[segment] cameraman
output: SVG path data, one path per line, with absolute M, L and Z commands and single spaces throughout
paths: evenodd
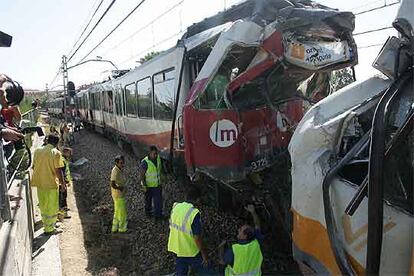
M 8 100 L 11 100 L 11 103 L 16 105 L 20 103 L 23 98 L 24 92 L 20 85 L 15 84 L 11 85 L 12 80 L 5 75 L 0 73 L 0 101 L 7 103 Z M 11 126 L 6 126 L 7 119 L 13 123 L 13 118 L 19 119 L 20 116 L 16 114 L 10 118 L 4 118 L 3 113 L 3 109 L 6 109 L 8 107 L 1 105 L 2 113 L 0 125 L 0 137 L 6 141 L 10 141 L 14 142 L 24 138 L 24 135 L 16 129 Z M 4 101 L 1 100 L 4 99 Z M 17 113 L 20 114 L 20 112 Z
M 21 119 L 21 114 L 19 109 L 19 105 L 21 101 L 22 101 L 24 97 L 24 93 L 23 89 L 20 84 L 3 75 L 0 81 L 0 94 L 1 114 L 7 125 L 13 127 L 17 127 Z

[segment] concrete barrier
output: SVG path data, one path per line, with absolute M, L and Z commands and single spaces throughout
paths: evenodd
M 11 213 L 12 219 L 3 223 L 0 230 L 0 275 L 31 275 L 32 258 L 33 222 L 33 214 L 31 198 L 31 190 L 30 190 L 28 178 L 23 179 L 25 180 L 14 180 L 9 190 Z

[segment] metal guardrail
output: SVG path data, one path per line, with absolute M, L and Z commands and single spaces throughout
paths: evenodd
M 10 171 L 11 167 L 7 165 L 8 163 L 5 157 L 2 140 L 0 143 L 0 225 L 5 221 L 11 220 L 11 214 L 9 198 L 8 192 L 13 182 L 20 171 L 24 160 L 26 158 L 26 154 L 22 154 L 22 155 L 17 163 L 17 166 L 13 168 L 13 171 Z M 24 121 L 30 125 L 36 125 L 38 116 L 38 109 L 33 109 L 22 114 L 22 118 L 20 125 L 20 127 L 23 121 Z M 32 135 L 31 133 L 27 135 Z

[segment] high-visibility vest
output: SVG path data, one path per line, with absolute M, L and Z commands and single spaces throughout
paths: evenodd
M 73 180 L 71 174 L 69 161 L 64 157 L 62 157 L 63 159 L 63 161 L 65 165 L 65 174 L 64 172 L 65 177 L 65 181 L 71 183 Z
M 261 267 L 263 258 L 259 242 L 255 239 L 247 244 L 236 244 L 232 245 L 232 248 L 234 256 L 234 260 L 233 267 L 227 266 L 225 273 L 226 276 L 234 275 L 241 276 L 261 276 Z
M 147 164 L 147 169 L 145 174 L 146 186 L 149 187 L 157 187 L 160 185 L 161 167 L 161 160 L 159 156 L 157 156 L 157 166 L 150 160 L 148 156 L 143 159 Z
M 192 224 L 195 217 L 200 211 L 190 203 L 183 202 L 181 203 L 175 203 L 172 210 L 170 220 L 170 230 L 168 244 L 168 251 L 175 253 L 179 257 L 193 257 L 200 253 L 198 246 L 195 242 L 191 227 Z

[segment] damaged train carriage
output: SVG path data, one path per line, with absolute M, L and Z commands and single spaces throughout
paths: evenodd
M 329 84 L 331 71 L 356 64 L 357 60 L 356 46 L 352 37 L 354 26 L 353 13 L 337 11 L 310 1 L 280 1 L 257 1 L 256 9 L 250 17 L 227 25 L 218 38 L 207 57 L 191 89 L 183 109 L 183 127 L 179 126 L 179 133 L 183 133 L 182 146 L 185 152 L 185 159 L 188 173 L 192 178 L 201 173 L 230 186 L 234 183 L 243 180 L 250 174 L 272 166 L 279 157 L 286 154 L 291 135 L 302 117 L 307 106 L 316 102 L 330 93 Z
M 398 15 L 393 25 L 399 32 L 399 37 L 392 37 L 387 40 L 373 65 L 386 76 L 376 76 L 348 86 L 321 101 L 306 114 L 294 133 L 289 148 L 292 161 L 292 206 L 294 226 L 293 232 L 294 254 L 295 259 L 317 273 L 342 274 L 414 274 L 413 243 L 414 220 L 413 183 L 414 137 L 413 133 L 414 101 L 413 75 L 414 31 L 413 1 L 402 1 Z

